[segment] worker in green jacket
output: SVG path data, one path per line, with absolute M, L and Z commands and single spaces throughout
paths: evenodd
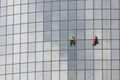
M 70 46 L 74 45 L 75 47 L 75 39 L 72 35 L 70 38 Z

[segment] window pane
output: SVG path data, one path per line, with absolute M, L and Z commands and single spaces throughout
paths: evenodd
M 44 41 L 51 41 L 51 32 L 44 32 Z
M 47 3 L 44 3 L 44 11 L 51 11 L 51 2 Z
M 51 61 L 51 52 L 44 52 L 44 61 Z
M 84 73 L 85 75 L 84 71 L 77 71 L 77 79 L 80 80 L 86 80 L 84 79 L 85 77 Z
M 111 0 L 111 5 L 113 9 L 116 9 L 117 8 L 118 10 L 119 6 L 119 0 Z
M 94 77 L 95 80 L 102 80 L 102 70 L 95 70 L 94 73 L 95 74 Z
M 36 3 L 36 11 L 43 11 L 43 3 Z
M 94 7 L 98 9 L 99 8 L 101 8 L 102 0 L 94 0 Z
M 59 10 L 59 2 L 52 2 L 52 10 Z
M 57 31 L 52 31 L 52 40 L 59 40 L 59 32 Z
M 93 7 L 93 0 L 87 0 L 86 3 L 86 9 L 92 9 Z
M 93 71 L 86 71 L 86 80 L 93 80 Z

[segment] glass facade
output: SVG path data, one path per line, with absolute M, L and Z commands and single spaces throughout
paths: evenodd
M 120 22 L 120 0 L 0 0 L 0 80 L 120 80 Z M 69 39 L 73 35 L 76 39 L 76 46 L 70 46 Z M 99 39 L 99 44 L 95 46 L 92 46 L 93 38 L 96 35 Z

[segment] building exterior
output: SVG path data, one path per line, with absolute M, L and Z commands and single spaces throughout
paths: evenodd
M 0 0 L 0 80 L 120 80 L 120 40 L 120 0 Z M 76 46 L 70 46 L 69 37 L 74 36 L 76 40 Z M 96 46 L 92 46 L 93 42 L 93 38 L 96 34 L 97 38 L 98 36 L 99 42 Z

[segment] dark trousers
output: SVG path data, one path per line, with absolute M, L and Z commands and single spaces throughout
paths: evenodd
M 70 46 L 74 45 L 75 47 L 75 41 L 71 40 L 70 42 Z

